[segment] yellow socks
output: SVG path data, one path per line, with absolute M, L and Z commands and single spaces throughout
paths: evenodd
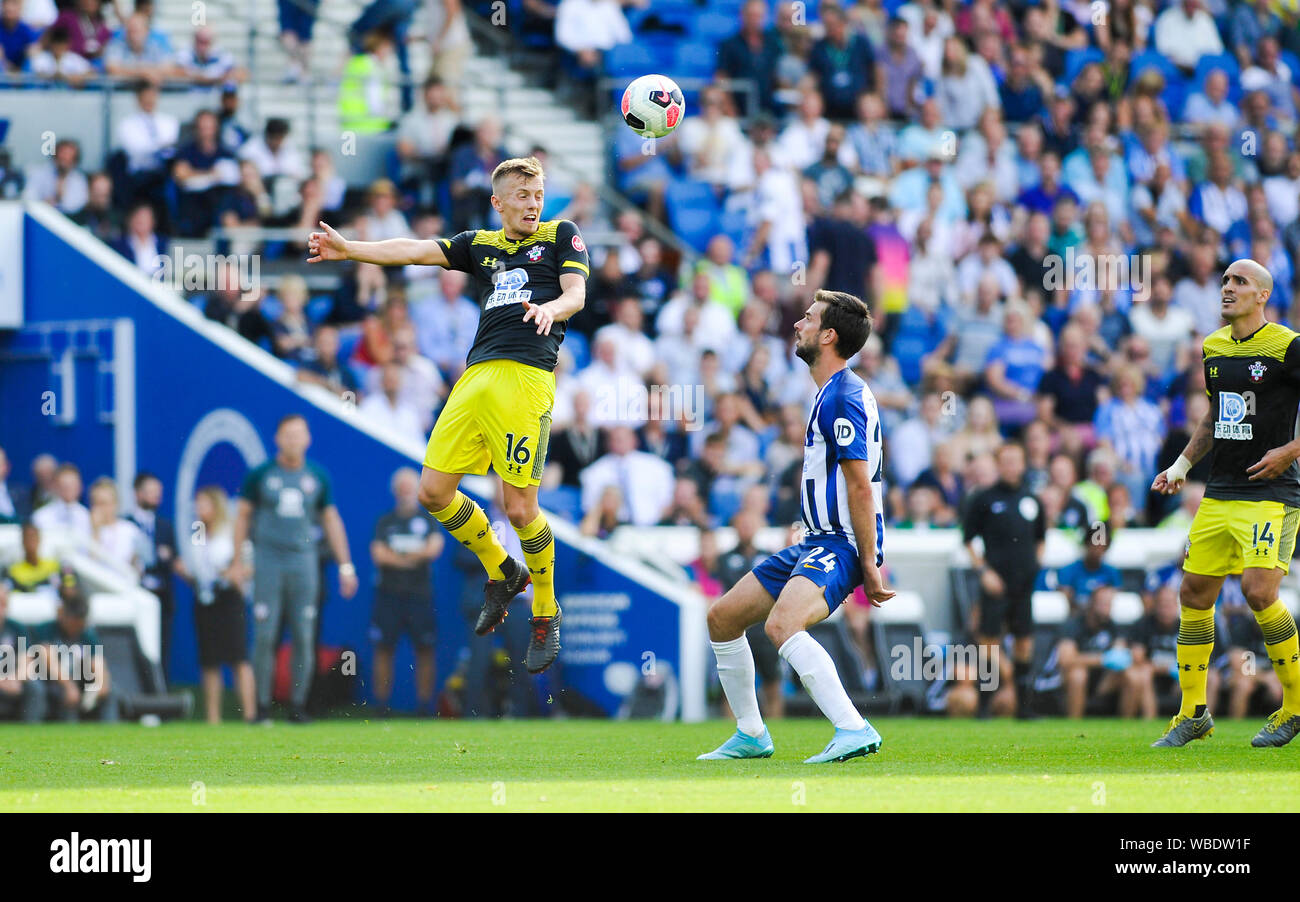
M 1280 600 L 1276 600 L 1266 609 L 1254 612 L 1262 632 L 1269 657 L 1283 688 L 1283 699 L 1282 706 L 1289 714 L 1300 714 L 1300 641 L 1298 641 L 1296 624 L 1290 612 Z
M 1202 610 L 1182 606 L 1177 644 L 1177 657 L 1182 698 L 1180 713 L 1189 717 L 1194 716 L 1197 706 L 1206 706 L 1208 668 L 1215 637 L 1214 621 L 1215 611 L 1214 607 Z
M 498 580 L 505 577 L 499 566 L 509 555 L 496 536 L 482 508 L 458 490 L 452 503 L 445 509 L 431 513 L 454 537 L 473 552 L 484 566 L 490 579 Z
M 554 590 L 554 571 L 555 554 L 553 537 L 544 514 L 539 513 L 536 519 L 526 526 L 516 530 L 521 544 L 534 589 L 532 608 L 532 616 L 549 617 L 555 615 L 557 608 Z

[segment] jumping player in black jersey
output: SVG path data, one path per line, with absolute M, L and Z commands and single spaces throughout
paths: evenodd
M 504 160 L 492 173 L 492 204 L 503 220 L 501 231 L 473 230 L 437 240 L 393 239 L 376 242 L 348 241 L 325 223 L 309 237 L 310 262 L 348 259 L 382 265 L 434 264 L 468 273 L 482 313 L 465 371 L 454 387 L 430 437 L 420 482 L 420 502 L 450 533 L 478 556 L 490 577 L 475 632 L 485 636 L 504 619 L 508 605 L 531 579 L 534 586 L 532 637 L 524 662 L 530 673 L 541 673 L 558 656 L 561 615 L 554 592 L 554 539 L 537 500 L 549 436 L 558 350 L 565 333 L 565 321 L 583 308 L 589 267 L 587 250 L 576 226 L 567 220 L 541 222 L 545 176 L 537 158 Z M 526 567 L 506 553 L 481 507 L 457 490 L 463 473 L 486 474 L 489 463 L 504 481 L 506 513 L 521 541 Z

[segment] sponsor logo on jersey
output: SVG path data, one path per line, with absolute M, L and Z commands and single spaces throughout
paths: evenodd
M 1264 376 L 1265 372 L 1267 368 L 1265 364 L 1260 361 L 1255 361 L 1249 368 L 1250 376 L 1253 382 L 1260 382 Z
M 836 443 L 842 447 L 850 445 L 854 440 L 856 433 L 853 424 L 845 418 L 836 418 L 833 424 L 833 430 Z
M 1239 393 L 1220 391 L 1219 396 L 1219 415 L 1215 425 L 1214 438 L 1232 440 L 1252 440 L 1252 424 L 1241 422 L 1246 415 L 1247 407 L 1245 398 Z
M 533 292 L 522 287 L 528 282 L 529 277 L 527 271 L 521 268 L 513 268 L 494 274 L 494 291 L 489 297 L 485 305 L 485 310 L 490 310 L 502 306 L 521 303 L 530 299 Z

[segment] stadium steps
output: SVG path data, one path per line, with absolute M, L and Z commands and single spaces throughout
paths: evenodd
M 303 149 L 315 145 L 337 149 L 342 138 L 337 113 L 337 83 L 349 52 L 345 33 L 365 4 L 359 0 L 322 0 L 313 36 L 311 77 L 319 84 L 309 91 L 304 85 L 281 83 L 288 59 L 279 43 L 276 4 L 220 1 L 209 4 L 208 24 L 216 34 L 217 44 L 251 72 L 250 27 L 256 32 L 251 45 L 258 58 L 257 81 L 241 88 L 241 108 L 247 126 L 275 115 L 290 121 L 292 134 Z M 508 67 L 502 58 L 481 55 L 476 51 L 467 61 L 460 103 L 467 122 L 472 123 L 493 114 L 505 123 L 505 145 L 511 153 L 526 153 L 534 143 L 545 147 L 552 156 L 549 165 L 561 168 L 576 179 L 605 184 L 604 138 L 598 123 L 579 120 L 570 107 L 559 102 L 551 91 L 528 84 L 524 75 Z M 166 33 L 177 50 L 192 44 L 191 7 L 185 3 L 159 4 L 155 25 Z M 413 78 L 420 79 L 430 68 L 431 54 L 427 44 L 418 40 L 408 45 Z

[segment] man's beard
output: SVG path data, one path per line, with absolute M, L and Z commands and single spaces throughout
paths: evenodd
M 795 349 L 795 355 L 811 367 L 815 365 L 820 356 L 820 348 L 816 345 L 807 346 L 796 344 Z

